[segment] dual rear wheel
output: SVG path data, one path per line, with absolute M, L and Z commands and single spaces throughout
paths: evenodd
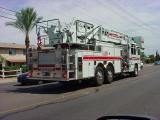
M 109 66 L 105 69 L 101 68 L 103 67 L 98 66 L 95 71 L 95 82 L 97 86 L 99 86 L 103 84 L 104 83 L 111 83 L 113 80 L 113 68 L 110 66 Z

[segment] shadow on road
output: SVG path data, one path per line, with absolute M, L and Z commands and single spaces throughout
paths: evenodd
M 13 85 L 16 87 L 13 91 L 13 88 L 12 90 L 8 90 L 8 92 L 13 92 L 24 93 L 39 94 L 58 94 L 70 92 L 75 91 L 82 89 L 91 87 L 95 87 L 95 85 L 88 81 L 84 82 L 80 83 L 82 84 L 70 84 L 64 85 L 56 82 L 52 83 L 45 84 L 39 85 L 32 85 L 20 86 L 19 84 Z M 114 79 L 115 82 L 121 80 L 125 78 L 126 78 L 130 77 L 126 75 L 127 76 L 119 76 Z
M 45 84 L 39 85 L 23 86 L 15 85 L 16 87 L 16 89 L 7 91 L 9 92 L 13 92 L 24 93 L 39 94 L 58 94 L 70 92 L 86 88 L 93 87 L 95 86 L 93 85 L 88 83 L 84 84 L 85 83 L 79 84 L 64 85 L 56 82 L 54 83 Z

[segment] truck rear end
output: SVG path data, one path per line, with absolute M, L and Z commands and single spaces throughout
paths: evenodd
M 37 62 L 32 65 L 33 66 L 32 70 L 32 74 L 29 79 L 35 80 L 54 81 L 66 81 L 67 79 L 67 73 L 66 58 L 67 60 L 66 53 L 67 52 L 66 50 L 56 49 L 44 49 L 46 50 L 41 49 L 43 50 L 37 51 Z

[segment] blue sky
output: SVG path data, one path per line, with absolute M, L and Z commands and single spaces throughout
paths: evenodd
M 18 11 L 25 7 L 34 7 L 37 12 L 39 16 L 41 16 L 45 19 L 59 18 L 66 21 L 71 20 L 75 17 L 83 20 L 105 26 L 105 28 L 115 30 L 120 32 L 125 33 L 131 36 L 143 36 L 145 41 L 145 46 L 146 50 L 145 50 L 147 54 L 155 53 L 156 49 L 160 51 L 160 1 L 158 0 L 0 0 L 0 7 L 4 7 Z M 0 17 L 0 30 L 1 42 L 14 42 L 24 44 L 24 34 L 17 30 L 11 27 L 6 27 L 4 22 L 11 21 Z M 33 30 L 30 37 L 31 39 L 31 43 L 34 44 L 36 43 L 36 37 L 35 30 Z M 1 12 L 0 15 L 4 15 Z M 12 17 L 11 15 L 7 17 Z

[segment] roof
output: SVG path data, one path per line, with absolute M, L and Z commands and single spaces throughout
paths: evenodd
M 25 49 L 25 45 L 14 43 L 6 43 L 0 42 L 0 48 L 14 48 L 21 49 Z
M 18 55 L 19 54 L 16 55 L 15 55 L 1 54 L 0 56 L 6 60 L 7 61 L 15 63 L 22 63 L 26 62 L 26 56 L 24 55 L 20 55 L 22 54 Z

